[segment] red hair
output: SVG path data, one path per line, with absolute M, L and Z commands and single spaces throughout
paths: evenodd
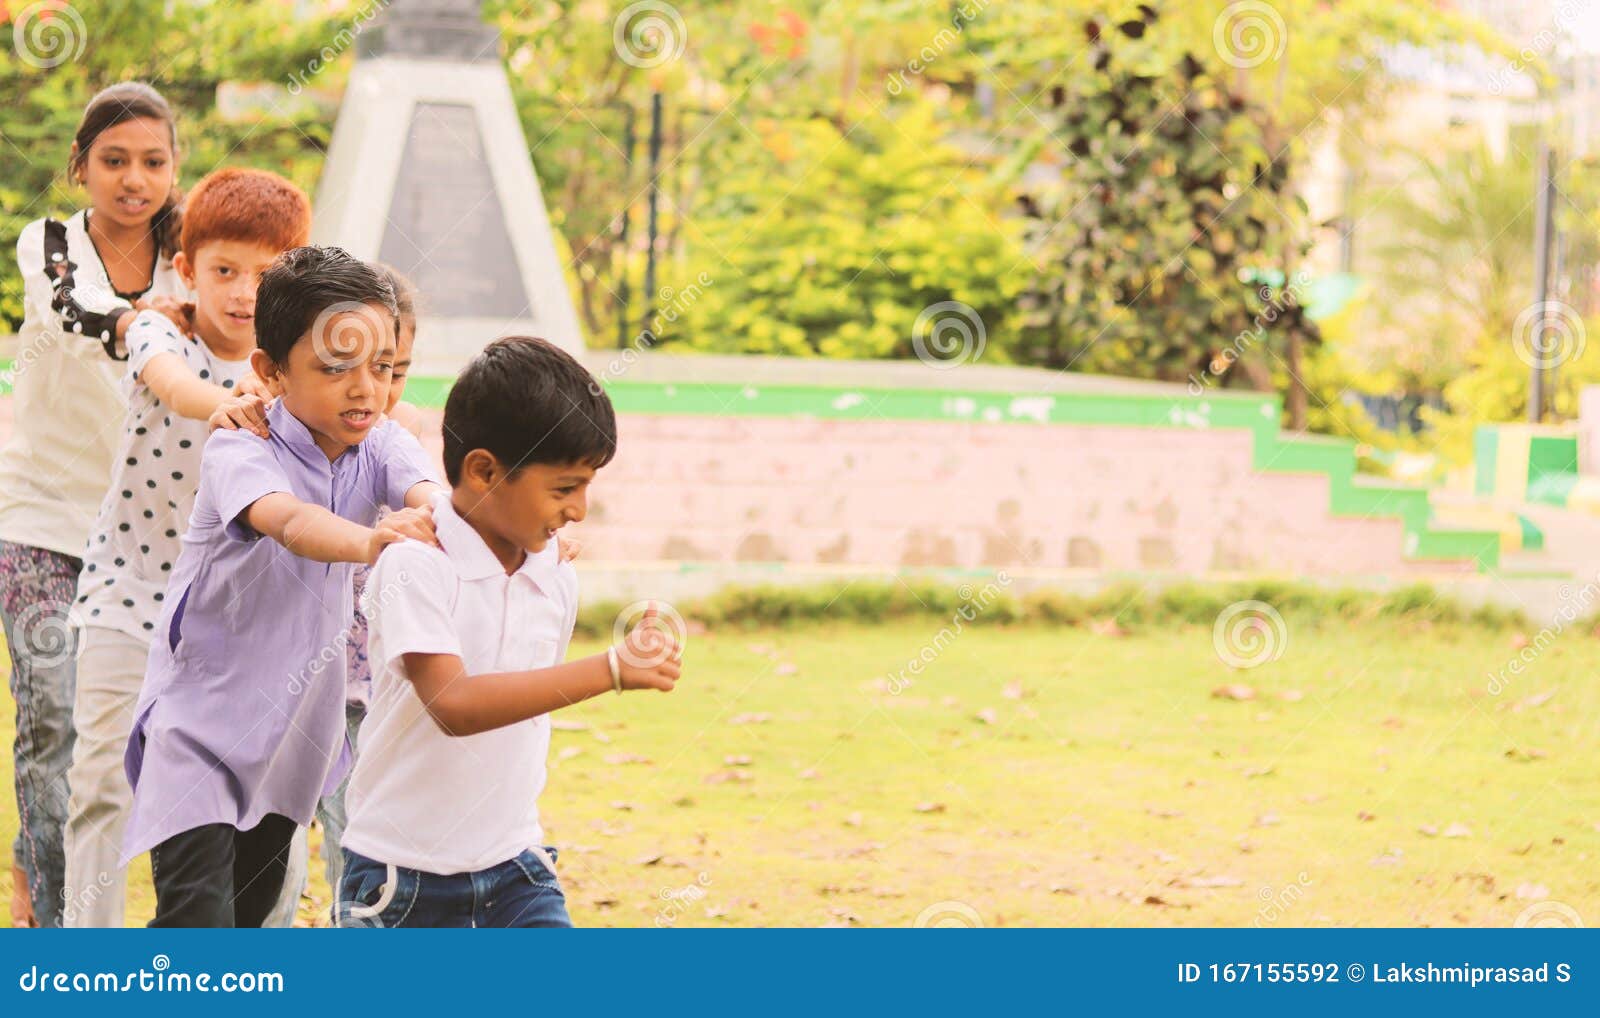
M 180 248 L 192 261 L 200 247 L 207 242 L 225 240 L 259 244 L 281 252 L 308 244 L 312 216 L 311 203 L 303 191 L 285 178 L 268 171 L 242 168 L 225 168 L 207 175 L 192 190 L 183 204 Z

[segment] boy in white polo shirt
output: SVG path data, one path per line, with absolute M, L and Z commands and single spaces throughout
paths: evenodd
M 449 393 L 444 418 L 444 462 L 453 493 L 434 497 L 434 520 L 440 548 L 413 541 L 392 545 L 378 559 L 363 595 L 373 679 L 369 711 L 359 735 L 360 751 L 347 793 L 348 822 L 343 841 L 345 865 L 336 913 L 340 926 L 487 927 L 571 926 L 549 849 L 544 848 L 536 800 L 544 785 L 551 711 L 615 689 L 672 689 L 680 674 L 680 648 L 649 614 L 620 647 L 563 665 L 577 610 L 576 573 L 558 555 L 556 531 L 586 515 L 588 483 L 616 452 L 616 426 L 609 399 L 576 359 L 541 339 L 498 339 L 469 363 Z

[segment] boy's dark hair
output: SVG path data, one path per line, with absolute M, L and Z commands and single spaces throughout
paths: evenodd
M 571 355 L 544 339 L 520 336 L 501 338 L 489 344 L 465 367 L 449 393 L 444 413 L 444 464 L 449 483 L 458 484 L 465 455 L 478 448 L 490 452 L 513 476 L 525 465 L 582 463 L 598 470 L 614 457 L 617 441 L 615 417 L 611 402 L 586 369 Z
M 256 293 L 255 324 L 257 344 L 277 365 L 287 364 L 291 349 L 308 332 L 320 314 L 339 303 L 376 304 L 384 308 L 393 329 L 398 316 L 395 293 L 381 271 L 337 247 L 312 245 L 291 249 L 280 256 L 262 276 Z

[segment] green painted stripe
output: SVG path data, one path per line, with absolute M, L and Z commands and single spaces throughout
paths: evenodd
M 1521 549 L 1526 550 L 1541 550 L 1545 547 L 1544 532 L 1535 523 L 1525 516 L 1518 514 L 1516 518 L 1521 532 Z
M 1355 483 L 1354 443 L 1324 436 L 1284 436 L 1280 431 L 1281 401 L 1273 395 L 1224 393 L 1173 396 L 1088 393 L 1002 393 L 967 390 L 845 388 L 801 385 L 744 385 L 729 383 L 638 382 L 613 380 L 603 383 L 617 411 L 622 413 L 990 422 L 1033 424 L 1245 429 L 1253 433 L 1253 463 L 1259 471 L 1321 473 L 1330 478 L 1330 512 L 1337 516 L 1394 516 L 1403 521 L 1408 557 L 1424 559 L 1475 558 L 1482 569 L 1498 565 L 1499 536 L 1493 531 L 1448 531 L 1431 528 L 1426 490 L 1398 485 Z M 454 379 L 435 376 L 415 376 L 408 382 L 407 400 L 424 408 L 442 408 Z M 8 376 L 0 375 L 0 396 L 10 391 Z M 1481 456 L 1485 437 L 1481 428 L 1477 439 Z M 1492 468 L 1479 474 L 1492 482 Z M 1487 439 L 1493 457 L 1493 433 Z
M 1474 493 L 1481 496 L 1490 496 L 1494 495 L 1497 470 L 1499 431 L 1491 426 L 1479 426 L 1474 433 Z

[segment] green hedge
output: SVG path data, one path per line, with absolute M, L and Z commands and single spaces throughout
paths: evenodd
M 899 620 L 950 620 L 965 606 L 963 625 L 1047 625 L 1087 627 L 1112 621 L 1131 632 L 1184 625 L 1212 626 L 1223 609 L 1240 601 L 1259 601 L 1300 622 L 1348 625 L 1383 620 L 1411 623 L 1470 626 L 1498 630 L 1531 627 L 1521 611 L 1490 605 L 1468 607 L 1424 584 L 1382 592 L 1325 588 L 1290 582 L 1261 581 L 1226 585 L 1180 584 L 1149 592 L 1134 584 L 1113 585 L 1088 596 L 1041 589 L 1018 598 L 997 589 L 995 584 L 853 584 L 841 591 L 828 587 L 783 587 L 772 585 L 732 589 L 674 606 L 685 618 L 713 628 L 751 628 L 825 622 L 881 623 Z M 606 636 L 623 606 L 620 602 L 601 601 L 582 608 L 577 625 L 579 636 Z

